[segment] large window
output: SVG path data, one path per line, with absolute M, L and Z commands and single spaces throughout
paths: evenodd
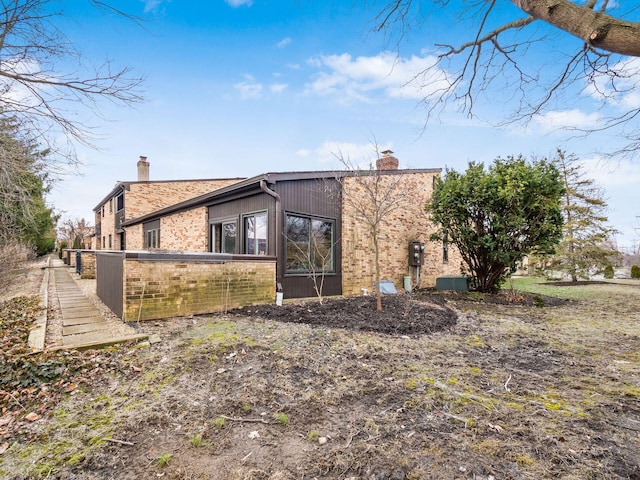
M 334 235 L 335 223 L 330 220 L 287 214 L 286 219 L 286 271 L 293 273 L 324 273 L 334 271 Z
M 118 212 L 124 209 L 124 193 L 120 193 L 116 198 L 116 211 Z
M 224 253 L 233 254 L 237 253 L 237 221 L 234 219 L 211 223 L 210 229 L 211 239 L 211 251 L 217 253 Z
M 267 253 L 267 214 L 265 212 L 244 216 L 243 219 L 243 224 L 245 244 L 245 254 L 266 255 Z

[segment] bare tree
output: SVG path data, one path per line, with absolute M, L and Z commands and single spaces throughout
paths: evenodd
M 588 94 L 601 104 L 608 103 L 617 107 L 608 112 L 598 111 L 590 125 L 566 125 L 578 135 L 616 129 L 623 140 L 622 146 L 605 145 L 609 153 L 622 153 L 631 157 L 636 156 L 640 142 L 640 131 L 636 122 L 640 109 L 637 102 L 628 101 L 632 93 L 639 88 L 640 65 L 628 57 L 640 57 L 640 10 L 635 3 L 626 7 L 619 2 L 587 0 L 583 3 L 566 0 L 529 0 L 458 2 L 447 0 L 431 3 L 412 0 L 394 0 L 387 3 L 376 19 L 376 28 L 403 37 L 414 22 L 426 23 L 428 28 L 432 13 L 447 13 L 451 21 L 469 24 L 469 37 L 456 44 L 444 44 L 436 39 L 431 40 L 437 53 L 433 65 L 415 76 L 414 81 L 419 83 L 425 93 L 424 101 L 427 109 L 427 120 L 451 102 L 469 116 L 475 116 L 490 87 L 500 93 L 500 100 L 507 98 L 515 104 L 513 111 L 503 123 L 527 122 L 564 105 L 577 96 Z M 543 54 L 543 61 L 534 60 L 535 53 Z M 494 97 L 488 99 L 494 103 L 498 99 Z
M 87 240 L 94 232 L 94 227 L 83 218 L 67 218 L 60 222 L 58 229 L 60 239 L 67 240 L 68 245 L 74 248 L 83 248 Z
M 354 163 L 351 159 L 339 153 L 334 156 L 344 165 L 348 173 L 341 173 L 335 177 L 342 183 L 342 196 L 343 208 L 349 211 L 349 215 L 365 224 L 371 237 L 374 254 L 374 269 L 377 310 L 382 310 L 381 289 L 381 254 L 380 250 L 381 236 L 392 215 L 399 210 L 416 203 L 416 194 L 422 187 L 414 180 L 400 171 L 392 172 L 385 169 L 383 154 L 394 161 L 397 169 L 397 159 L 390 157 L 390 151 L 380 153 L 378 146 L 374 143 L 374 150 L 379 162 L 376 166 L 369 164 L 368 168 L 363 168 Z M 423 211 L 423 204 L 418 210 Z
M 0 2 L 0 116 L 9 117 L 20 124 L 23 130 L 30 132 L 32 138 L 49 149 L 52 159 L 56 154 L 66 160 L 75 160 L 72 144 L 79 141 L 91 145 L 90 131 L 95 125 L 84 125 L 76 107 L 81 106 L 92 116 L 100 116 L 99 101 L 103 99 L 120 104 L 129 105 L 141 100 L 139 89 L 142 79 L 131 75 L 129 68 L 114 68 L 109 61 L 99 66 L 85 65 L 82 55 L 59 28 L 56 23 L 63 15 L 62 6 L 59 2 L 51 0 L 13 0 Z M 127 17 L 124 13 L 99 0 L 84 0 L 99 8 Z M 64 145 L 58 145 L 55 138 L 61 134 L 69 141 Z M 68 110 L 71 101 L 75 105 L 73 113 Z

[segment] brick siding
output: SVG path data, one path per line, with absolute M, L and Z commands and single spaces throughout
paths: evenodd
M 224 187 L 239 181 L 239 179 L 225 179 L 221 180 L 202 180 L 167 182 L 152 182 L 134 183 L 130 184 L 129 191 L 125 191 L 125 206 L 126 220 L 130 220 L 157 210 L 198 196 Z
M 205 206 L 166 216 L 161 218 L 160 229 L 160 233 L 161 239 L 160 246 L 162 250 L 193 252 L 208 252 L 208 221 L 207 223 L 208 210 Z
M 127 250 L 144 250 L 144 241 L 143 224 L 138 224 L 136 225 L 126 227 L 126 238 Z
M 96 279 L 96 257 L 95 252 L 85 251 L 81 251 L 81 264 L 80 279 Z
M 443 262 L 443 245 L 439 242 L 429 242 L 429 236 L 436 230 L 423 209 L 431 197 L 433 189 L 433 180 L 437 173 L 408 173 L 396 175 L 379 175 L 380 186 L 384 189 L 394 182 L 398 185 L 388 189 L 387 201 L 394 197 L 399 206 L 386 216 L 379 227 L 380 274 L 382 280 L 391 280 L 399 291 L 403 286 L 403 277 L 409 274 L 409 261 L 408 246 L 410 241 L 419 241 L 425 244 L 424 263 L 420 270 L 420 287 L 434 287 L 436 277 L 446 274 L 456 274 L 460 272 L 460 257 L 453 247 L 449 247 L 449 262 Z M 375 255 L 371 231 L 364 218 L 357 213 L 352 201 L 346 199 L 343 204 L 342 247 L 343 295 L 360 295 L 362 288 L 372 290 L 375 277 Z M 368 179 L 347 177 L 343 181 L 344 188 L 343 198 L 365 199 L 366 192 L 360 181 L 375 181 L 375 174 Z
M 124 291 L 124 309 L 123 320 L 131 321 L 168 318 L 178 316 L 223 312 L 233 308 L 250 305 L 270 303 L 275 302 L 275 260 L 254 262 L 246 261 L 212 263 L 208 262 L 167 260 L 157 261 L 126 259 L 124 267 L 125 282 Z

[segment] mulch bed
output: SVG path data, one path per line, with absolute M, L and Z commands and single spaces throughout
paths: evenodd
M 446 298 L 438 295 L 429 296 L 421 295 L 419 299 L 411 295 L 403 294 L 399 295 L 382 296 L 382 311 L 376 311 L 376 296 L 363 296 L 343 298 L 325 298 L 321 303 L 315 300 L 311 301 L 286 303 L 282 306 L 272 305 L 261 305 L 241 308 L 232 311 L 231 314 L 264 318 L 283 322 L 298 323 L 335 328 L 341 328 L 395 335 L 420 335 L 452 328 L 456 323 L 458 315 L 447 303 Z

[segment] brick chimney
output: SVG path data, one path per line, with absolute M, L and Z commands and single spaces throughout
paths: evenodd
M 393 151 L 389 150 L 382 151 L 383 157 L 376 160 L 376 168 L 379 170 L 397 170 L 399 165 L 399 161 L 396 157 L 392 156 Z
M 150 165 L 145 156 L 140 156 L 137 163 L 138 177 L 138 181 L 149 181 L 149 167 Z

